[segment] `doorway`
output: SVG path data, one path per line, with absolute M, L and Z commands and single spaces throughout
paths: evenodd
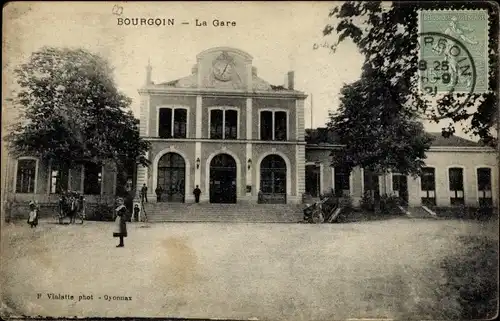
M 212 159 L 210 163 L 210 193 L 209 197 L 210 203 L 236 203 L 237 197 L 237 172 L 236 163 L 233 157 L 227 154 L 219 154 Z

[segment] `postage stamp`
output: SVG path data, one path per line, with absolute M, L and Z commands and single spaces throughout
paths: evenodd
M 419 81 L 420 89 L 429 94 L 454 92 L 459 93 L 483 93 L 488 91 L 488 14 L 486 10 L 420 10 L 418 16 L 420 40 L 419 53 L 419 68 L 420 74 Z

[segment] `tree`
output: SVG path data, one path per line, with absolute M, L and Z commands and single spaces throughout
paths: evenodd
M 344 146 L 340 152 L 332 154 L 332 166 L 340 166 L 347 172 L 358 166 L 370 171 L 380 174 L 392 171 L 415 176 L 419 175 L 424 164 L 425 154 L 430 147 L 432 138 L 425 132 L 414 112 L 397 103 L 398 99 L 390 91 L 389 81 L 380 73 L 367 67 L 364 71 L 360 80 L 345 86 L 341 89 L 340 107 L 338 111 L 330 114 L 330 120 L 327 126 L 339 137 L 339 143 Z
M 45 47 L 31 55 L 30 60 L 15 70 L 20 89 L 13 100 L 14 106 L 21 108 L 21 118 L 13 127 L 7 138 L 10 142 L 11 150 L 15 155 L 29 155 L 36 156 L 63 170 L 68 170 L 78 164 L 92 163 L 99 164 L 110 162 L 116 164 L 118 171 L 123 171 L 125 163 L 134 160 L 145 167 L 150 163 L 144 156 L 150 145 L 139 137 L 138 123 L 130 109 L 131 99 L 118 91 L 112 76 L 113 70 L 107 61 L 97 55 L 82 49 L 62 49 Z
M 466 132 L 478 135 L 483 142 L 492 146 L 497 144 L 494 132 L 497 123 L 498 55 L 499 14 L 494 5 L 488 2 L 476 3 L 459 2 L 461 3 L 423 2 L 416 3 L 393 2 L 389 6 L 379 1 L 348 1 L 335 7 L 330 11 L 329 16 L 335 19 L 335 22 L 326 26 L 323 31 L 324 36 L 337 32 L 338 38 L 330 47 L 335 52 L 338 45 L 347 39 L 352 40 L 364 57 L 364 65 L 376 70 L 392 81 L 388 85 L 391 91 L 404 98 L 401 102 L 407 108 L 413 108 L 428 119 L 437 122 L 442 118 L 450 120 L 450 124 L 447 128 L 443 128 L 443 135 L 448 136 L 455 133 L 455 123 L 468 122 L 465 127 Z M 473 94 L 462 109 L 457 108 L 465 99 L 464 94 L 447 94 L 434 105 L 423 99 L 418 92 L 415 76 L 418 66 L 418 42 L 417 9 L 443 9 L 443 5 L 450 9 L 476 9 L 480 8 L 488 10 L 490 18 L 489 24 L 490 54 L 489 84 L 491 92 L 483 94 Z

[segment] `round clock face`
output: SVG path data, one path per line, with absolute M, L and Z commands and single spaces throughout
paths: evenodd
M 232 67 L 230 62 L 225 60 L 219 60 L 214 63 L 213 67 L 214 69 L 213 70 L 215 78 L 221 81 L 228 81 L 231 79 Z

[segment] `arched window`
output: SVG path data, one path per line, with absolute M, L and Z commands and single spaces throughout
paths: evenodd
M 278 155 L 268 155 L 262 160 L 260 168 L 260 191 L 269 202 L 280 203 L 286 202 L 286 172 L 287 170 L 285 161 Z
M 177 202 L 184 202 L 185 190 L 185 162 L 182 156 L 176 153 L 167 153 L 161 157 L 158 163 L 158 169 L 157 190 L 155 191 L 158 201 Z

